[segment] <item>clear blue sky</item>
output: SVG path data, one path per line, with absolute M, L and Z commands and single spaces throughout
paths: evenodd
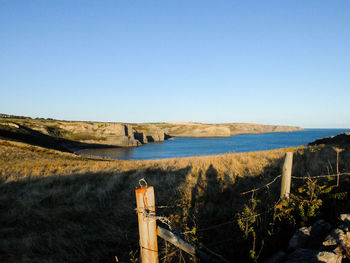
M 168 0 L 148 1 L 28 0 L 0 0 L 0 112 L 35 117 L 50 117 L 59 119 L 134 122 L 160 122 L 193 121 L 213 123 L 228 122 L 244 122 L 298 125 L 304 127 L 350 127 L 350 1 L 297 1 L 293 0 L 265 1 L 208 1 Z

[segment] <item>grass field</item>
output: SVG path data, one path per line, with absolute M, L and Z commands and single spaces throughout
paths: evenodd
M 197 242 L 201 242 L 211 249 L 230 259 L 235 258 L 241 262 L 248 261 L 247 256 L 249 249 L 236 223 L 236 215 L 251 197 L 239 195 L 244 191 L 264 185 L 280 173 L 286 151 L 294 151 L 293 175 L 302 176 L 334 173 L 336 168 L 336 152 L 330 147 L 317 146 L 282 149 L 258 152 L 148 161 L 126 161 L 97 158 L 83 157 L 20 143 L 0 140 L 0 173 L 1 177 L 0 190 L 0 262 L 115 262 L 115 255 L 122 262 L 138 261 L 138 233 L 134 191 L 140 178 L 145 178 L 149 184 L 155 187 L 156 202 L 158 206 L 169 206 L 158 210 L 156 214 L 169 217 L 178 230 L 191 232 L 188 237 Z M 160 249 L 160 258 L 162 262 L 177 262 L 190 259 L 159 239 Z M 259 194 L 267 200 L 278 198 L 280 184 L 276 183 Z M 350 151 L 341 152 L 339 166 L 341 171 L 350 171 Z M 263 256 L 267 256 L 271 252 L 271 248 L 264 251 Z M 219 226 L 213 229 L 204 230 L 213 225 Z M 232 223 L 219 225 L 231 221 Z M 282 241 L 279 246 L 285 245 Z

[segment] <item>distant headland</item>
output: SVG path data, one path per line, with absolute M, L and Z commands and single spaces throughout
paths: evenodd
M 234 123 L 210 124 L 190 122 L 168 123 L 124 123 L 102 122 L 78 121 L 66 121 L 49 119 L 24 117 L 4 114 L 0 114 L 0 137 L 15 140 L 26 142 L 32 144 L 69 152 L 85 148 L 104 147 L 131 147 L 140 146 L 152 142 L 161 142 L 176 137 L 228 137 L 232 135 L 245 134 L 255 134 L 275 132 L 288 132 L 302 130 L 302 128 L 294 126 L 264 125 L 260 124 Z

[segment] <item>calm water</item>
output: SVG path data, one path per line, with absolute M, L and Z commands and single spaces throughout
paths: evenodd
M 343 132 L 350 132 L 350 129 L 307 129 L 303 131 L 299 131 L 283 133 L 249 134 L 251 135 L 237 135 L 226 138 L 185 138 L 177 137 L 170 141 L 166 141 L 162 143 L 150 143 L 141 147 L 125 148 L 91 149 L 84 150 L 79 152 L 80 153 L 118 159 L 130 160 L 153 159 L 194 156 L 207 155 L 215 155 L 225 153 L 233 153 L 265 150 L 306 145 L 310 142 L 320 138 L 336 135 Z

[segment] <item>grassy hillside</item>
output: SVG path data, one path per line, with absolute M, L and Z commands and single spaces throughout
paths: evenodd
M 238 123 L 210 124 L 200 123 L 186 122 L 180 123 L 171 123 L 137 124 L 133 124 L 136 128 L 140 128 L 140 130 L 146 130 L 152 127 L 157 127 L 162 129 L 167 134 L 171 136 L 188 137 L 228 137 L 232 135 L 243 134 L 253 134 L 273 132 L 288 132 L 292 131 L 303 130 L 299 127 L 291 126 L 265 125 L 260 124 Z
M 234 258 L 239 262 L 248 262 L 251 241 L 244 238 L 237 223 L 237 215 L 249 202 L 251 195 L 240 195 L 244 191 L 264 185 L 280 173 L 285 151 L 291 151 L 295 153 L 293 169 L 293 175 L 298 176 L 315 175 L 332 173 L 336 166 L 336 154 L 331 147 L 315 146 L 246 153 L 150 161 L 125 161 L 80 157 L 72 154 L 59 152 L 25 144 L 0 140 L 0 237 L 0 262 L 115 262 L 115 255 L 122 262 L 136 261 L 138 254 L 138 233 L 134 191 L 138 184 L 138 179 L 145 178 L 149 185 L 154 185 L 157 206 L 169 206 L 157 209 L 157 214 L 171 218 L 174 229 L 180 232 L 188 231 L 184 238 L 202 244 L 230 259 Z M 188 257 L 159 239 L 161 262 L 178 262 L 183 258 L 188 261 Z M 278 199 L 279 187 L 278 183 L 254 196 L 267 203 Z M 342 171 L 350 171 L 350 151 L 341 152 L 339 166 Z M 285 241 L 264 246 L 261 258 L 272 252 L 271 250 L 285 245 Z M 350 208 L 344 204 L 345 210 Z
M 41 133 L 41 135 L 64 139 L 82 143 L 110 145 L 126 147 L 129 146 L 139 146 L 142 144 L 136 140 L 134 136 L 135 131 L 132 125 L 124 123 L 111 123 L 95 122 L 73 121 L 64 121 L 49 119 L 15 118 L 17 117 L 7 117 L 5 118 L 0 118 L 0 136 L 4 137 L 8 134 L 3 134 L 4 132 L 9 131 L 13 133 L 23 133 L 25 128 L 29 132 Z M 147 135 L 153 132 L 152 129 L 140 129 L 141 132 L 146 132 Z M 159 132 L 157 127 L 154 127 Z

